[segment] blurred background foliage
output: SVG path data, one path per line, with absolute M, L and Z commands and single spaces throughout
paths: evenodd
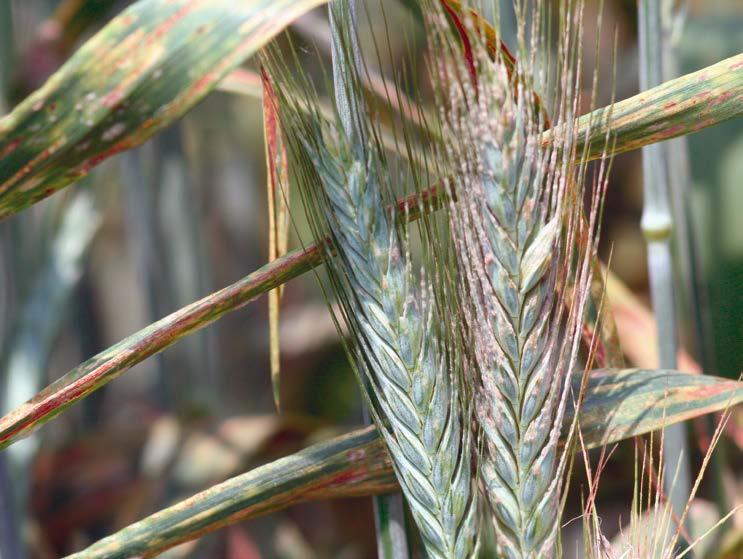
M 282 415 L 275 414 L 270 387 L 267 309 L 262 299 L 139 365 L 24 442 L 0 454 L 0 541 L 0 554 L 22 558 L 21 539 L 29 542 L 28 557 L 55 557 L 75 550 L 188 494 L 363 422 L 355 382 L 313 273 L 286 285 L 280 330 Z M 106 162 L 79 184 L 0 224 L 0 405 L 4 414 L 73 366 L 164 315 L 255 270 L 267 260 L 268 233 L 261 100 L 216 91 L 178 123 L 141 147 Z M 737 378 L 743 366 L 743 126 L 736 119 L 688 137 L 693 235 L 701 266 L 700 292 L 708 322 L 705 362 L 715 374 Z M 231 528 L 168 552 L 169 557 L 289 558 L 334 557 L 360 559 L 376 556 L 370 499 L 349 499 L 305 504 Z M 113 0 L 0 0 L 0 114 L 38 87 L 88 37 L 128 3 Z M 638 295 L 647 298 L 645 245 L 639 225 L 642 202 L 642 175 L 639 151 L 615 158 L 605 211 L 602 251 L 619 277 Z M 743 51 L 743 4 L 735 0 L 691 0 L 677 39 L 680 74 L 693 71 Z M 617 37 L 615 98 L 623 99 L 637 93 L 636 5 L 632 0 L 605 0 L 599 46 L 599 106 L 611 101 L 614 31 Z M 627 444 L 603 476 L 601 498 L 608 504 L 604 527 L 611 533 L 629 508 L 632 452 Z M 290 31 L 308 70 L 318 75 L 327 52 L 325 10 L 318 9 L 299 20 Z M 422 36 L 412 27 L 391 33 L 393 53 L 422 46 Z M 586 2 L 586 37 L 594 38 L 598 2 Z M 388 21 L 405 22 L 403 2 L 385 1 Z M 370 41 L 369 26 L 382 24 L 362 16 L 361 41 Z M 587 76 L 594 70 L 594 48 L 587 48 L 583 59 Z M 689 326 L 684 333 L 687 348 L 698 358 Z M 304 231 L 300 206 L 296 204 L 297 229 Z M 26 520 L 18 523 L 19 510 L 27 510 Z M 732 467 L 741 457 L 731 452 Z

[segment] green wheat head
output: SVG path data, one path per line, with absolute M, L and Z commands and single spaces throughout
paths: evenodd
M 576 362 L 584 306 L 591 279 L 588 263 L 593 253 L 601 187 L 594 190 L 589 223 L 582 218 L 583 164 L 575 149 L 574 121 L 577 91 L 574 42 L 578 34 L 579 17 L 566 10 L 561 16 L 565 29 L 561 29 L 556 59 L 558 80 L 549 80 L 536 63 L 536 55 L 547 47 L 541 31 L 544 22 L 540 3 L 516 2 L 518 49 L 516 68 L 509 68 L 500 51 L 490 49 L 472 19 L 460 20 L 460 40 L 453 39 L 450 16 L 431 3 L 427 22 L 438 57 L 433 66 L 442 126 L 441 154 L 452 174 L 447 182 L 452 237 L 458 247 L 459 275 L 457 288 L 461 296 L 464 334 L 470 341 L 477 421 L 484 437 L 479 467 L 483 486 L 492 510 L 500 554 L 510 559 L 554 557 L 557 553 L 560 510 L 568 455 L 557 449 L 565 406 L 571 396 L 567 379 Z M 557 92 L 552 101 L 559 137 L 550 149 L 541 147 L 539 140 L 547 118 L 534 91 Z
M 338 106 L 339 116 L 334 126 L 328 126 L 306 105 L 308 97 L 313 98 L 307 83 L 297 88 L 275 57 L 271 65 L 281 87 L 279 110 L 292 162 L 293 176 L 311 220 L 315 236 L 327 246 L 327 263 L 331 286 L 340 303 L 341 317 L 351 332 L 348 348 L 372 415 L 390 451 L 396 474 L 430 557 L 443 559 L 471 557 L 475 546 L 477 508 L 472 474 L 472 434 L 460 384 L 462 361 L 442 319 L 438 303 L 440 297 L 429 275 L 417 273 L 410 254 L 409 240 L 400 223 L 390 178 L 396 175 L 376 137 L 374 127 L 360 93 L 350 35 L 342 17 L 335 20 L 343 39 L 338 46 L 346 87 Z M 332 14 L 343 14 L 345 2 L 335 3 Z

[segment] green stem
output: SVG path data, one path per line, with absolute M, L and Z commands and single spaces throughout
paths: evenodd
M 710 307 L 696 242 L 696 237 L 691 216 L 691 172 L 689 161 L 687 139 L 682 136 L 661 144 L 666 149 L 666 160 L 675 225 L 674 230 L 675 249 L 679 257 L 677 261 L 683 285 L 683 294 L 686 311 L 693 324 L 692 335 L 697 360 L 705 371 L 717 370 L 713 342 L 710 336 L 711 326 Z M 662 51 L 663 56 L 662 77 L 664 81 L 676 78 L 679 73 L 679 63 L 676 43 L 680 36 L 680 26 L 684 23 L 679 12 L 682 3 L 672 0 L 662 0 Z M 719 514 L 722 517 L 733 507 L 724 488 L 723 476 L 726 465 L 724 444 L 715 449 L 711 462 L 710 473 Z M 715 431 L 715 418 L 711 415 L 706 422 L 709 436 Z
M 658 326 L 658 348 L 660 367 L 670 369 L 676 368 L 677 342 L 677 324 L 675 302 L 675 287 L 671 241 L 673 221 L 669 196 L 668 163 L 666 146 L 655 144 L 643 148 L 644 207 L 641 223 L 648 245 L 648 267 L 653 308 Z M 663 473 L 664 489 L 676 518 L 681 519 L 691 491 L 691 480 L 688 443 L 684 423 L 665 428 L 663 444 Z M 640 86 L 644 91 L 662 83 L 663 71 L 662 26 L 660 4 L 657 0 L 639 0 Z

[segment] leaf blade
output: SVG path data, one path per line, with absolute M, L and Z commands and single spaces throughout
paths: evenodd
M 743 54 L 739 54 L 702 69 L 669 81 L 610 106 L 599 109 L 581 117 L 577 123 L 579 139 L 578 152 L 588 142 L 588 159 L 600 158 L 604 149 L 604 141 L 608 134 L 610 141 L 606 149 L 608 154 L 619 154 L 697 131 L 743 115 Z M 543 145 L 549 144 L 554 133 L 548 130 L 542 137 Z
M 592 372 L 585 400 L 580 411 L 580 423 L 584 438 L 590 449 L 646 433 L 705 414 L 715 412 L 743 402 L 743 383 L 707 375 L 692 374 L 678 371 L 638 369 L 600 369 Z
M 321 250 L 315 246 L 301 251 L 294 251 L 238 281 L 187 306 L 142 329 L 76 367 L 40 392 L 32 399 L 0 419 L 0 449 L 23 437 L 76 402 L 112 380 L 136 364 L 168 347 L 187 335 L 209 325 L 228 312 L 238 309 L 257 297 L 318 265 L 322 260 Z
M 318 498 L 359 496 L 395 490 L 396 484 L 394 474 L 384 445 L 373 427 L 368 427 L 310 447 L 299 452 L 228 480 L 130 526 L 117 533 L 94 544 L 90 548 L 71 556 L 78 559 L 140 557 L 151 557 L 175 545 L 236 522 L 282 509 L 291 505 Z
M 382 442 L 374 428 L 368 427 L 315 446 L 227 481 L 151 516 L 102 540 L 72 557 L 88 559 L 107 557 L 126 557 L 138 554 L 149 557 L 186 540 L 193 539 L 232 523 L 275 511 L 306 500 L 372 494 L 393 490 L 396 486 L 393 471 Z M 585 445 L 592 448 L 651 431 L 676 422 L 743 402 L 743 383 L 704 375 L 696 375 L 674 371 L 632 369 L 593 371 L 580 415 Z M 654 408 L 640 423 L 623 420 L 600 427 L 607 417 L 607 409 L 642 409 L 643 404 L 667 393 L 671 409 L 662 420 L 662 411 Z M 282 473 L 276 486 L 256 490 L 252 483 L 275 476 L 275 472 Z M 300 466 L 310 456 L 327 462 L 320 465 L 311 463 Z M 698 406 L 690 406 L 687 398 L 696 394 Z M 569 412 L 564 424 L 569 426 L 573 416 Z
M 86 43 L 40 88 L 0 121 L 0 219 L 22 210 L 83 176 L 104 159 L 140 144 L 184 114 L 214 88 L 219 81 L 298 16 L 327 0 L 255 0 L 237 3 L 230 0 L 140 0 L 118 16 Z
M 289 207 L 288 157 L 283 139 L 276 107 L 277 100 L 270 78 L 263 68 L 261 68 L 263 119 L 265 154 L 267 169 L 267 193 L 269 224 L 269 263 L 286 254 L 288 247 Z M 279 333 L 280 305 L 283 289 L 283 284 L 268 293 L 269 320 L 270 372 L 274 403 L 277 410 L 280 410 L 280 342 Z

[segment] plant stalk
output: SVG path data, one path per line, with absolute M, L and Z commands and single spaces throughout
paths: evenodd
M 669 197 L 668 156 L 667 145 L 656 144 L 642 148 L 644 191 L 644 203 L 641 225 L 647 244 L 648 266 L 652 303 L 658 326 L 658 352 L 661 369 L 675 369 L 678 339 L 675 299 L 676 290 L 671 242 L 673 229 L 673 219 Z M 689 460 L 689 450 L 685 425 L 681 423 L 665 428 L 663 442 L 663 473 L 664 489 L 675 518 L 682 519 L 691 490 L 691 478 Z M 656 0 L 639 0 L 639 21 L 640 89 L 646 90 L 661 84 L 663 79 L 662 23 L 660 2 Z
M 674 236 L 678 267 L 683 285 L 683 294 L 687 315 L 692 321 L 692 335 L 696 358 L 704 371 L 717 370 L 713 341 L 709 335 L 712 331 L 709 310 L 709 295 L 706 289 L 691 212 L 690 201 L 692 196 L 687 137 L 681 136 L 660 144 L 667 151 L 666 158 L 674 222 Z M 663 82 L 677 78 L 679 74 L 678 43 L 686 17 L 686 2 L 675 0 L 662 0 L 662 53 L 663 57 L 662 76 Z M 710 474 L 714 488 L 715 500 L 721 518 L 733 507 L 724 488 L 723 474 L 726 468 L 725 447 L 721 445 L 716 448 L 711 460 Z M 707 418 L 708 435 L 712 435 L 716 429 L 714 415 Z

